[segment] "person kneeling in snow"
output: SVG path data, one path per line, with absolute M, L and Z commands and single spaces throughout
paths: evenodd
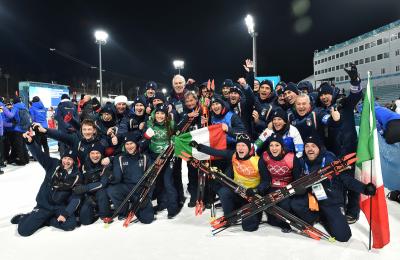
M 37 143 L 33 142 L 32 131 L 28 131 L 22 135 L 28 144 L 28 148 L 34 157 L 41 165 L 45 170 L 46 173 L 36 198 L 37 204 L 33 210 L 27 214 L 18 214 L 11 219 L 11 224 L 18 224 L 18 233 L 22 236 L 29 236 L 44 226 L 52 226 L 67 231 L 72 231 L 77 225 L 75 214 L 74 214 L 80 203 L 80 198 L 72 193 L 72 188 L 80 182 L 80 174 L 77 165 L 77 156 L 75 152 L 67 149 L 60 159 L 52 158 L 41 150 Z
M 310 224 L 314 223 L 318 218 L 330 235 L 334 237 L 337 241 L 346 242 L 351 238 L 351 231 L 345 215 L 344 206 L 344 190 L 350 190 L 367 195 L 374 195 L 376 191 L 376 187 L 372 183 L 364 184 L 352 177 L 349 170 L 338 175 L 334 175 L 332 179 L 327 179 L 319 183 L 312 186 L 312 192 L 318 201 L 318 205 L 319 211 L 311 211 L 309 208 L 309 199 L 308 194 L 294 196 L 291 201 L 291 207 L 295 214 Z M 336 155 L 322 148 L 322 141 L 316 136 L 310 136 L 304 141 L 305 145 L 304 154 L 301 163 L 303 167 L 305 175 L 313 173 L 321 168 L 326 166 L 336 159 Z
M 239 134 L 236 139 L 236 150 L 218 150 L 202 144 L 193 141 L 189 144 L 200 152 L 215 156 L 218 156 L 231 162 L 230 166 L 226 170 L 225 174 L 230 178 L 239 183 L 249 190 L 245 193 L 250 197 L 264 193 L 268 187 L 267 170 L 263 161 L 252 152 L 250 137 L 245 134 Z M 233 211 L 248 203 L 247 201 L 236 194 L 229 187 L 215 185 L 216 191 L 221 201 L 222 207 L 225 215 L 227 215 Z M 260 213 L 242 221 L 242 230 L 251 232 L 257 230 L 261 219 L 262 213 Z

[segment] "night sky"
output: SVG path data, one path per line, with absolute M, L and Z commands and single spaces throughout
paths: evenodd
M 400 0 L 331 0 L 221 1 L 103 1 L 32 1 L 0 0 L 0 65 L 3 73 L 9 73 L 14 80 L 55 80 L 61 83 L 68 83 L 71 77 L 96 77 L 96 71 L 48 50 L 53 47 L 61 52 L 93 65 L 98 66 L 98 51 L 93 35 L 94 29 L 101 28 L 109 32 L 110 40 L 103 49 L 103 66 L 111 78 L 109 71 L 120 74 L 111 74 L 115 80 L 141 79 L 145 81 L 150 79 L 169 84 L 174 71 L 172 64 L 173 58 L 180 58 L 185 60 L 184 76 L 196 79 L 200 82 L 214 77 L 219 84 L 224 78 L 237 78 L 243 74 L 242 66 L 244 59 L 252 56 L 252 41 L 243 20 L 248 12 L 255 16 L 258 48 L 258 75 L 281 75 L 283 80 L 296 82 L 314 73 L 312 61 L 314 49 L 320 50 L 394 21 L 400 18 Z M 3 94 L 5 84 L 3 77 L 0 81 L 0 89 Z

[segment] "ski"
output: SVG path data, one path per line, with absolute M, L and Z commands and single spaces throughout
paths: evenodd
M 110 224 L 116 216 L 120 213 L 123 208 L 131 199 L 134 194 L 138 195 L 136 200 L 130 202 L 132 203 L 128 211 L 128 213 L 123 225 L 124 227 L 128 227 L 135 215 L 138 210 L 146 200 L 157 178 L 167 162 L 171 161 L 174 151 L 174 145 L 170 144 L 163 153 L 159 154 L 154 163 L 145 172 L 141 178 L 128 194 L 110 218 L 104 218 L 103 220 L 106 225 Z M 194 118 L 189 118 L 181 130 L 179 130 L 175 133 L 178 135 L 186 131 L 194 120 Z
M 335 239 L 327 234 L 314 227 L 308 223 L 301 219 L 286 211 L 279 207 L 274 205 L 266 209 L 268 213 L 273 215 L 297 229 L 301 234 L 316 240 L 324 239 L 334 243 Z M 195 158 L 183 158 L 193 165 L 193 167 L 197 168 L 218 181 L 223 184 L 232 189 L 235 193 L 239 195 L 243 198 L 250 202 L 254 199 L 246 195 L 246 188 L 233 180 L 221 172 L 218 168 L 214 167 L 209 167 Z M 256 195 L 257 200 L 263 197 L 260 195 Z M 184 156 L 188 156 L 187 154 Z
M 356 161 L 355 153 L 347 155 L 340 159 L 334 161 L 325 167 L 308 175 L 304 176 L 284 187 L 268 194 L 249 203 L 237 210 L 225 216 L 216 219 L 211 224 L 214 229 L 213 231 L 215 235 L 241 220 L 245 219 L 265 210 L 279 202 L 293 195 L 297 192 L 305 189 L 328 178 L 332 178 L 333 174 L 337 175 L 344 171 L 349 169 Z

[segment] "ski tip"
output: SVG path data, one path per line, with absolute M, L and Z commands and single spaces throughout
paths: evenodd
M 329 236 L 328 241 L 332 243 L 337 241 L 336 240 L 334 237 L 330 237 Z
M 108 224 L 110 223 L 104 223 L 104 228 L 107 229 L 108 229 L 110 225 Z

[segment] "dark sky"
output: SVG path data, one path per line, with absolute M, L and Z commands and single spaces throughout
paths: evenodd
M 242 64 L 244 59 L 252 56 L 252 44 L 243 20 L 247 13 L 251 13 L 255 18 L 258 34 L 258 75 L 280 75 L 286 81 L 298 81 L 312 74 L 313 70 L 312 58 L 314 50 L 336 44 L 396 20 L 400 18 L 400 0 L 311 0 L 217 1 L 150 1 L 80 1 L 0 0 L 0 67 L 11 74 L 30 75 L 30 80 L 35 80 L 36 75 L 49 74 L 57 80 L 61 82 L 72 75 L 84 76 L 95 75 L 93 70 L 51 52 L 47 49 L 52 47 L 96 66 L 98 62 L 98 50 L 94 40 L 93 33 L 96 28 L 103 28 L 110 34 L 110 41 L 103 49 L 103 63 L 106 70 L 120 73 L 131 77 L 154 80 L 168 83 L 173 73 L 172 62 L 173 58 L 181 58 L 185 60 L 184 76 L 203 81 L 215 77 L 219 82 L 225 78 L 236 78 L 243 74 Z M 295 27 L 299 22 L 304 24 L 303 30 L 296 31 Z M 4 84 L 0 79 L 0 87 Z

